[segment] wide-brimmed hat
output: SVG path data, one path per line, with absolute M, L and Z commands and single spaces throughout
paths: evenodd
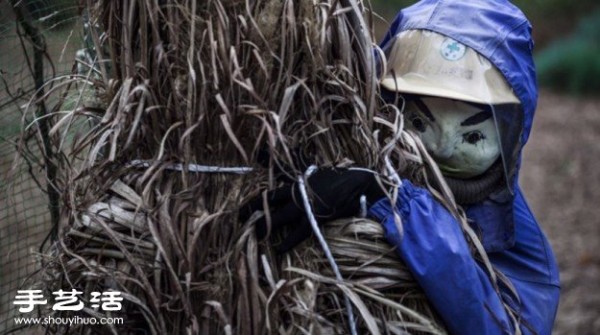
M 505 79 L 495 66 L 473 49 L 453 39 L 431 31 L 423 30 L 406 30 L 395 36 L 386 53 L 388 61 L 385 74 L 381 80 L 381 85 L 388 90 L 403 93 L 433 96 L 485 104 L 520 103 Z

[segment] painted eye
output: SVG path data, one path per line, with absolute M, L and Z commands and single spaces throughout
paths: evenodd
M 471 144 L 475 144 L 480 141 L 486 138 L 485 137 L 480 131 L 473 131 L 471 132 L 470 132 L 463 134 L 463 141 L 465 141 Z
M 416 116 L 412 118 L 411 121 L 413 127 L 420 132 L 425 132 L 426 128 L 426 125 L 422 118 Z

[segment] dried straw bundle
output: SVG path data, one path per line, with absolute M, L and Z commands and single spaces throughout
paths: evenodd
M 319 246 L 310 241 L 287 256 L 274 255 L 269 244 L 256 242 L 253 225 L 256 215 L 247 222 L 238 222 L 237 211 L 247 200 L 278 186 L 274 171 L 281 171 L 296 179 L 305 163 L 320 166 L 362 166 L 388 175 L 392 169 L 413 180 L 424 182 L 424 172 L 439 174 L 420 143 L 403 130 L 399 110 L 378 100 L 375 69 L 369 30 L 363 20 L 364 8 L 352 0 L 283 1 L 278 0 L 132 1 L 87 1 L 91 15 L 104 29 L 106 36 L 93 35 L 97 50 L 105 50 L 87 76 L 64 78 L 60 87 L 73 88 L 75 83 L 91 86 L 102 102 L 98 108 L 80 105 L 66 113 L 57 113 L 52 135 L 61 158 L 61 177 L 56 186 L 62 190 L 64 206 L 59 236 L 46 259 L 47 290 L 76 288 L 86 293 L 111 289 L 123 292 L 126 325 L 96 329 L 120 334 L 144 330 L 152 334 L 175 333 L 348 333 L 351 329 L 344 300 L 351 300 L 359 333 L 444 333 L 414 282 L 385 242 L 379 225 L 365 220 L 345 220 L 327 225 L 324 233 L 345 280 L 336 280 Z M 192 172 L 189 164 L 217 167 L 252 167 L 253 172 L 245 174 Z M 436 195 L 460 216 L 444 186 Z M 267 151 L 269 159 L 258 161 L 259 151 Z M 83 313 L 100 316 L 101 312 L 86 308 Z M 131 164 L 133 160 L 146 162 L 143 166 Z M 309 160 L 299 164 L 299 155 Z

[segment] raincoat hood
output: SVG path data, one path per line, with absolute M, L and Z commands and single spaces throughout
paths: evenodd
M 518 128 L 520 133 L 516 149 L 517 157 L 529 137 L 537 102 L 538 92 L 533 55 L 533 40 L 531 36 L 531 25 L 521 10 L 506 0 L 472 0 L 468 1 L 452 0 L 424 0 L 402 10 L 393 21 L 380 46 L 384 50 L 389 49 L 399 33 L 409 30 L 429 30 L 449 37 L 471 48 L 489 60 L 502 74 L 521 103 L 522 115 L 505 115 L 505 122 L 521 123 Z M 509 169 L 516 175 L 515 166 Z M 514 159 L 513 165 L 518 165 L 518 159 Z
M 532 54 L 533 48 L 533 41 L 531 37 L 531 25 L 521 10 L 505 0 L 471 0 L 467 1 L 455 0 L 424 0 L 402 10 L 393 21 L 380 46 L 385 51 L 394 41 L 394 37 L 403 31 L 420 29 L 432 31 L 449 37 L 473 49 L 486 58 L 500 71 L 519 99 L 523 110 L 522 129 L 520 141 L 521 147 L 527 140 L 531 129 L 538 93 L 535 70 Z
M 380 46 L 385 53 L 391 49 L 399 34 L 411 30 L 421 30 L 430 31 L 443 35 L 471 48 L 485 58 L 498 69 L 520 102 L 517 108 L 504 108 L 494 113 L 497 124 L 510 125 L 500 130 L 501 136 L 512 139 L 501 145 L 510 148 L 510 155 L 503 155 L 507 184 L 506 190 L 493 193 L 481 202 L 466 207 L 467 216 L 478 226 L 477 230 L 482 233 L 484 246 L 488 252 L 503 250 L 514 244 L 514 218 L 515 208 L 524 204 L 515 204 L 515 194 L 519 194 L 518 179 L 521 151 L 529 136 L 536 107 L 538 94 L 534 62 L 532 57 L 533 45 L 531 34 L 532 26 L 521 11 L 507 0 L 423 0 L 402 10 L 393 21 Z

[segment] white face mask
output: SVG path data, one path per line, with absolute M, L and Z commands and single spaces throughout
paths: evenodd
M 497 132 L 491 112 L 486 111 L 466 103 L 448 99 L 428 97 L 423 97 L 419 100 L 412 101 L 408 104 L 405 119 L 408 127 L 420 136 L 427 150 L 436 162 L 445 176 L 464 179 L 477 176 L 485 172 L 500 157 L 500 146 Z

